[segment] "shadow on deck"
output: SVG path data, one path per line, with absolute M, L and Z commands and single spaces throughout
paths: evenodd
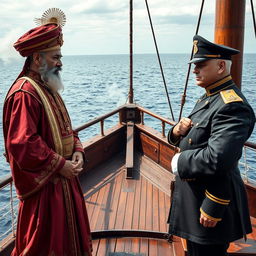
M 175 238 L 173 243 L 168 242 L 167 232 L 168 226 L 166 222 L 170 206 L 170 196 L 154 184 L 155 177 L 151 176 L 152 170 L 156 173 L 163 172 L 167 176 L 171 174 L 149 159 L 136 154 L 134 179 L 126 179 L 125 162 L 125 156 L 120 154 L 97 168 L 89 172 L 82 175 L 80 179 L 84 194 L 91 228 L 92 232 L 102 236 L 104 238 L 93 240 L 94 255 L 100 256 L 107 255 L 139 255 L 184 255 L 180 240 Z

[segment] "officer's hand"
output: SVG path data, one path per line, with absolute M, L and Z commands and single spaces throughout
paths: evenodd
M 191 119 L 183 117 L 174 128 L 173 131 L 173 135 L 177 137 L 184 136 L 186 135 L 191 128 L 193 124 Z
M 201 213 L 200 218 L 200 224 L 201 224 L 205 227 L 215 227 L 217 223 L 217 221 L 212 220 L 208 218 Z
M 59 172 L 60 174 L 66 178 L 70 179 L 78 175 L 79 172 L 77 172 L 74 162 L 73 164 L 72 161 L 66 160 L 66 161 L 63 167 Z

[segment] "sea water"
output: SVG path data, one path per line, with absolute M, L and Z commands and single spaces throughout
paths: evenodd
M 129 86 L 129 55 L 97 55 L 95 56 L 67 56 L 63 57 L 63 71 L 61 72 L 62 78 L 65 88 L 62 95 L 72 120 L 73 129 L 101 115 L 111 111 L 121 105 L 127 103 L 127 98 Z M 141 55 L 134 55 L 134 72 L 133 76 L 134 92 L 134 102 L 166 118 L 172 119 L 166 96 L 163 82 L 156 55 L 152 54 L 145 54 Z M 170 98 L 175 120 L 179 117 L 181 97 L 183 93 L 188 66 L 189 54 L 163 54 L 161 57 L 168 91 Z M 245 54 L 242 82 L 242 90 L 249 102 L 253 107 L 256 113 L 256 54 Z M 8 89 L 21 70 L 23 65 L 23 60 L 5 62 L 0 60 L 0 116 L 2 116 L 3 101 Z M 197 87 L 194 82 L 194 76 L 191 71 L 188 87 L 186 101 L 182 116 L 188 115 L 191 111 L 197 99 L 204 93 L 204 89 Z M 10 169 L 3 156 L 4 149 L 2 129 L 2 120 L 0 120 L 0 179 L 9 174 Z M 83 142 L 101 131 L 98 124 L 78 134 Z M 147 115 L 145 117 L 145 124 L 161 132 L 161 122 Z M 117 117 L 111 117 L 105 121 L 105 129 L 109 128 L 117 123 Z M 1 227 L 9 225 L 9 219 L 0 220 L 0 236 L 3 231 Z M 4 192 L 0 194 L 0 209 L 2 204 L 8 200 Z M 249 164 L 256 166 L 255 156 L 249 156 Z M 256 128 L 249 140 L 256 143 Z M 249 172 L 249 177 L 256 180 L 256 172 Z

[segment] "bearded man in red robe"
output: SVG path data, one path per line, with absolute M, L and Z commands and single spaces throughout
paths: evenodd
M 63 101 L 58 91 L 63 87 L 60 76 L 62 64 L 61 59 L 61 47 L 63 43 L 61 26 L 56 18 L 51 17 L 49 24 L 44 16 L 42 19 L 44 24 L 29 31 L 17 40 L 13 47 L 23 56 L 27 58 L 23 70 L 11 87 L 5 99 L 3 120 L 6 155 L 11 167 L 13 178 L 18 196 L 20 200 L 16 241 L 12 256 L 23 255 L 36 256 L 90 256 L 92 251 L 89 224 L 82 191 L 77 177 L 83 166 L 83 148 L 77 134 L 72 129 L 71 122 Z M 62 15 L 62 22 L 66 20 L 64 14 L 59 10 Z

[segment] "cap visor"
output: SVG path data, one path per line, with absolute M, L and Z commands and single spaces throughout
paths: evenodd
M 204 61 L 209 60 L 209 58 L 194 58 L 188 62 L 188 64 L 193 63 L 203 62 Z

